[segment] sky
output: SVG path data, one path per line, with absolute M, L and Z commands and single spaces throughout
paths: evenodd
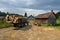
M 33 16 L 44 13 L 49 12 L 52 10 L 54 10 L 54 12 L 60 11 L 60 0 L 0 0 L 0 11 L 7 12 L 14 13 L 22 15 L 24 15 L 24 14 L 26 11 L 28 15 L 35 15 Z

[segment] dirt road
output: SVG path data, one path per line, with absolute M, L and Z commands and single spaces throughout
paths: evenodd
M 47 28 L 35 26 L 27 26 L 29 27 L 25 27 L 18 30 L 14 30 L 14 28 L 13 27 L 9 28 L 0 29 L 0 40 L 60 40 L 60 30 L 52 28 Z

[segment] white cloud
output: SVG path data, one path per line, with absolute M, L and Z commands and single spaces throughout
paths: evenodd
M 44 10 L 40 10 L 30 9 L 26 9 L 26 11 L 28 15 L 32 15 L 37 16 L 35 15 L 41 14 L 47 12 Z
M 0 8 L 0 11 L 4 12 L 6 8 Z
M 28 16 L 30 15 L 34 15 L 35 16 L 39 14 L 41 14 L 46 12 L 48 12 L 44 10 L 40 10 L 32 9 L 22 8 L 18 8 L 16 9 L 20 10 L 24 12 L 22 13 L 27 12 Z M 24 15 L 24 14 L 23 13 L 23 15 Z

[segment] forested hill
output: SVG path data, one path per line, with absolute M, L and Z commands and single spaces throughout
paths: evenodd
M 21 15 L 12 13 L 6 12 L 8 13 L 5 12 L 1 12 L 0 10 L 0 16 L 12 15 L 21 16 L 23 15 Z

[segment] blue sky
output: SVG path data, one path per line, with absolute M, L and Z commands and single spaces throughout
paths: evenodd
M 0 0 L 0 11 L 8 12 L 13 13 L 17 13 L 23 15 L 26 11 L 28 15 L 32 15 L 30 14 L 34 15 L 37 15 L 43 13 L 48 12 L 53 9 L 54 11 L 55 12 L 60 11 L 60 0 Z

